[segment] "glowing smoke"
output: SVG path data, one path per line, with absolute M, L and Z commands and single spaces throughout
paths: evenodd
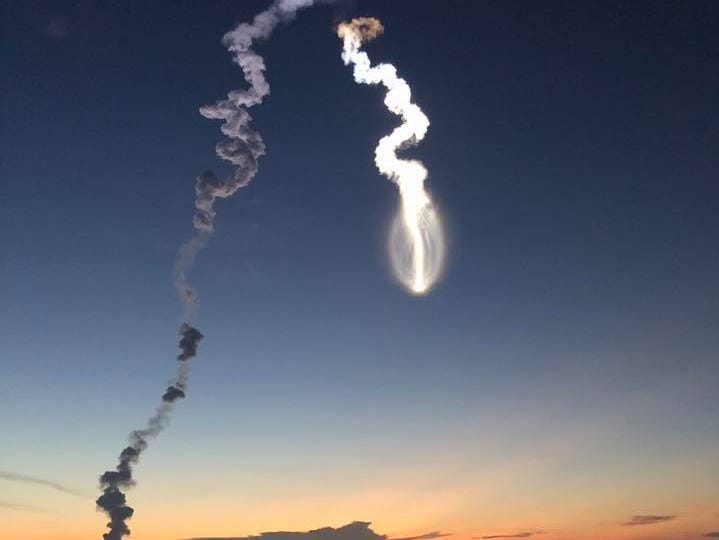
M 443 234 L 440 219 L 431 199 L 424 187 L 428 172 L 421 162 L 414 160 L 401 160 L 397 157 L 396 152 L 423 139 L 429 126 L 429 120 L 417 105 L 411 102 L 411 90 L 405 80 L 397 76 L 396 68 L 389 64 L 380 64 L 373 67 L 366 53 L 360 50 L 361 44 L 379 36 L 385 30 L 378 19 L 363 17 L 339 24 L 337 32 L 343 43 L 342 59 L 346 65 L 353 64 L 355 81 L 359 83 L 372 84 L 382 83 L 388 90 L 384 101 L 390 111 L 402 117 L 403 123 L 391 133 L 380 140 L 375 151 L 375 163 L 381 173 L 398 185 L 401 198 L 401 204 L 390 231 L 388 246 L 393 269 L 397 278 L 414 294 L 423 294 L 429 291 L 441 274 L 445 251 Z

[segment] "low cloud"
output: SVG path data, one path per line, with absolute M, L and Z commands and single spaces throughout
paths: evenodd
M 714 531 L 706 533 L 702 536 L 709 538 L 719 538 L 719 531 Z
M 634 515 L 627 521 L 621 524 L 627 526 L 631 526 L 648 525 L 670 521 L 675 519 L 678 517 L 675 515 Z
M 528 538 L 533 536 L 542 534 L 546 534 L 546 531 L 525 531 L 512 534 L 498 534 L 488 535 L 477 537 L 473 537 L 474 540 L 507 539 L 516 538 Z
M 303 532 L 286 532 L 282 531 L 274 532 L 264 532 L 259 535 L 253 536 L 213 537 L 196 537 L 185 540 L 387 540 L 387 536 L 378 534 L 371 530 L 368 522 L 356 521 L 342 527 L 336 528 L 329 527 Z
M 430 540 L 447 536 L 451 536 L 451 533 L 442 533 L 438 531 L 433 531 L 421 535 L 408 537 L 394 538 L 389 540 Z
M 55 482 L 40 478 L 4 471 L 0 471 L 0 480 L 4 480 L 32 484 L 46 487 L 61 492 L 79 497 L 87 498 L 89 496 Z

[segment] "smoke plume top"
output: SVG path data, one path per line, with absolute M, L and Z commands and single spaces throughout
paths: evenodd
M 350 22 L 340 23 L 337 28 L 337 33 L 339 37 L 343 39 L 346 37 L 358 39 L 360 43 L 365 43 L 374 39 L 384 32 L 384 27 L 378 19 L 367 17 L 353 18 Z

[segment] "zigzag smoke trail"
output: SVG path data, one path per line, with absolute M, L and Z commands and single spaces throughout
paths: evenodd
M 197 180 L 195 186 L 195 202 L 196 212 L 193 218 L 194 236 L 180 248 L 174 271 L 174 283 L 185 309 L 185 317 L 189 321 L 197 310 L 197 293 L 188 281 L 186 273 L 214 230 L 214 203 L 217 198 L 228 198 L 249 183 L 258 170 L 257 159 L 265 153 L 265 147 L 260 135 L 249 126 L 251 118 L 246 108 L 260 103 L 269 92 L 269 85 L 264 77 L 265 61 L 250 48 L 254 40 L 268 38 L 278 23 L 292 21 L 297 10 L 314 5 L 315 0 L 276 0 L 268 9 L 256 15 L 250 24 L 242 23 L 223 37 L 223 42 L 233 54 L 233 59 L 242 69 L 249 88 L 230 92 L 225 100 L 201 108 L 200 113 L 207 118 L 224 120 L 221 130 L 229 138 L 216 146 L 217 155 L 237 167 L 233 175 L 222 182 L 211 172 L 205 172 Z M 176 357 L 179 363 L 175 377 L 162 395 L 162 402 L 147 422 L 145 428 L 131 432 L 128 446 L 120 453 L 118 465 L 100 476 L 102 493 L 95 503 L 108 514 L 110 520 L 107 525 L 109 531 L 103 535 L 104 540 L 120 540 L 131 532 L 126 522 L 134 514 L 134 509 L 126 504 L 125 490 L 134 485 L 133 470 L 150 439 L 154 438 L 166 427 L 176 400 L 185 396 L 189 370 L 189 361 L 196 356 L 198 345 L 204 335 L 186 322 L 180 326 L 180 354 Z
M 268 9 L 256 15 L 251 23 L 242 23 L 223 36 L 223 42 L 233 56 L 233 61 L 241 67 L 249 88 L 229 92 L 226 99 L 220 100 L 214 104 L 201 107 L 199 112 L 206 118 L 224 121 L 220 130 L 229 138 L 216 145 L 216 153 L 222 159 L 236 166 L 234 174 L 222 182 L 211 172 L 205 172 L 197 180 L 195 186 L 195 202 L 196 212 L 193 218 L 193 224 L 196 231 L 195 236 L 181 247 L 175 270 L 175 286 L 190 315 L 196 307 L 197 294 L 187 281 L 186 271 L 192 264 L 197 254 L 205 247 L 207 240 L 214 230 L 214 203 L 217 198 L 228 198 L 249 184 L 258 169 L 258 159 L 265 154 L 265 145 L 259 133 L 250 127 L 251 118 L 247 108 L 261 103 L 270 92 L 270 87 L 264 76 L 265 64 L 263 58 L 250 48 L 256 39 L 268 39 L 279 22 L 291 22 L 298 10 L 312 6 L 317 0 L 276 0 Z
M 372 67 L 368 55 L 360 49 L 361 45 L 379 36 L 385 30 L 378 19 L 361 17 L 338 25 L 337 34 L 343 41 L 342 59 L 346 65 L 354 64 L 354 80 L 359 83 L 370 84 L 382 83 L 388 90 L 384 102 L 390 111 L 402 117 L 403 123 L 391 133 L 380 140 L 375 151 L 375 163 L 379 171 L 398 186 L 401 199 L 401 204 L 390 232 L 388 246 L 394 272 L 399 281 L 413 294 L 423 294 L 429 291 L 440 276 L 442 270 L 445 252 L 444 239 L 440 219 L 429 194 L 423 186 L 428 174 L 423 164 L 415 160 L 400 160 L 396 154 L 398 150 L 417 143 L 423 139 L 429 126 L 429 120 L 417 105 L 411 102 L 411 90 L 406 81 L 398 77 L 396 68 L 390 64 L 382 64 Z

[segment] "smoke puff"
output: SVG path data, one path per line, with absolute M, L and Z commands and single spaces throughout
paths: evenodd
M 180 334 L 182 337 L 179 343 L 181 353 L 177 356 L 177 360 L 182 361 L 186 361 L 196 356 L 198 344 L 204 338 L 203 334 L 193 327 L 184 322 L 180 329 Z
M 121 453 L 120 457 L 125 460 L 132 461 L 136 460 L 139 456 L 139 452 L 136 448 L 132 447 L 126 447 Z
M 344 38 L 348 36 L 356 37 L 361 43 L 365 43 L 374 39 L 384 32 L 384 27 L 378 19 L 366 17 L 353 18 L 349 23 L 345 22 L 339 24 L 337 28 L 337 33 L 340 38 Z
M 125 522 L 128 519 L 133 515 L 134 509 L 125 504 L 126 498 L 124 494 L 116 487 L 106 487 L 103 493 L 96 501 L 97 506 L 105 511 L 111 519 L 106 525 L 110 529 L 108 533 L 103 534 L 104 540 L 121 540 L 122 537 L 131 533 Z
M 126 502 L 126 496 L 116 488 L 107 488 L 103 493 L 97 500 L 97 505 L 104 509 L 112 509 L 118 507 L 122 505 Z
M 163 401 L 172 403 L 179 398 L 185 398 L 185 392 L 175 386 L 170 386 L 163 395 L 162 398 Z
M 124 470 L 107 471 L 100 476 L 100 483 L 103 485 L 129 485 L 132 481 L 131 472 L 128 468 Z

